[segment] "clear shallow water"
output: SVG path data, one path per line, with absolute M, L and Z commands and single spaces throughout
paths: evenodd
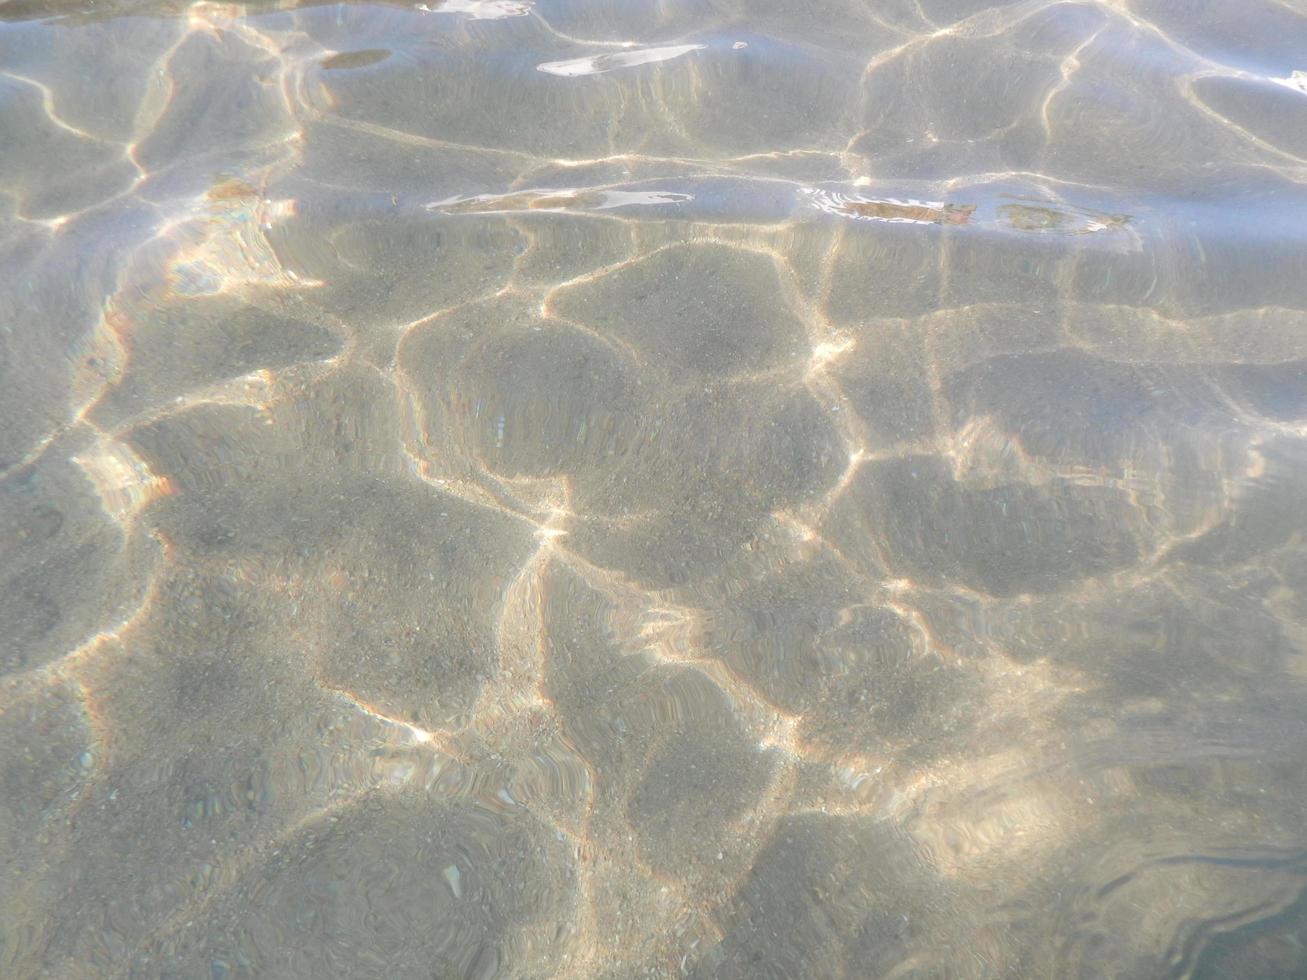
M 1292 977 L 1306 974 L 1307 753 L 1307 10 L 1300 2 L 599 2 L 509 0 L 302 6 L 0 1 L 0 539 L 0 974 L 6 977 L 722 977 Z

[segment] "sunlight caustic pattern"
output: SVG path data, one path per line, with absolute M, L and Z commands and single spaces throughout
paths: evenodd
M 1307 254 L 1307 100 L 1301 78 L 1307 13 L 1291 2 L 1244 5 L 1234 34 L 1216 7 L 1115 0 L 629 3 L 497 0 L 331 5 L 0 0 L 0 399 L 0 528 L 6 579 L 0 598 L 0 974 L 9 977 L 891 977 L 1291 975 L 1307 963 L 1292 936 L 1307 915 L 1306 728 L 1297 705 L 1307 679 Z

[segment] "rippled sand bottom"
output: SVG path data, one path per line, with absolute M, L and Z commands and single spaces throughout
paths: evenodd
M 107 5 L 0 0 L 0 975 L 7 977 L 529 978 L 1288 977 L 1307 975 L 1307 293 L 1304 11 L 1292 2 L 1214 5 L 907 0 L 882 4 L 481 0 L 382 6 Z

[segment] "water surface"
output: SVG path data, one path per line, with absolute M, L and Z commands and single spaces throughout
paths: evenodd
M 0 974 L 7 978 L 709 978 L 1303 977 L 1307 958 L 1307 9 L 1300 0 L 812 0 L 433 0 L 420 4 L 190 4 L 165 0 L 0 0 Z

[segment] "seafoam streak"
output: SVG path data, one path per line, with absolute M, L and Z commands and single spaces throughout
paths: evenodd
M 432 4 L 419 4 L 417 9 L 430 13 L 453 14 L 463 14 L 473 19 L 501 19 L 529 14 L 532 6 L 531 0 L 443 0 Z
M 499 194 L 489 194 L 466 197 L 452 197 L 424 205 L 426 210 L 452 214 L 496 214 L 538 211 L 601 211 L 630 206 L 647 205 L 672 205 L 694 200 L 693 194 L 666 191 L 587 189 L 539 189 Z
M 1283 78 L 1271 78 L 1270 81 L 1278 85 L 1285 87 L 1302 94 L 1307 95 L 1307 71 L 1296 70 L 1290 75 Z
M 577 77 L 603 73 L 614 70 L 669 60 L 708 47 L 704 44 L 685 44 L 639 49 L 554 62 L 543 63 L 537 66 L 538 71 L 564 77 Z

